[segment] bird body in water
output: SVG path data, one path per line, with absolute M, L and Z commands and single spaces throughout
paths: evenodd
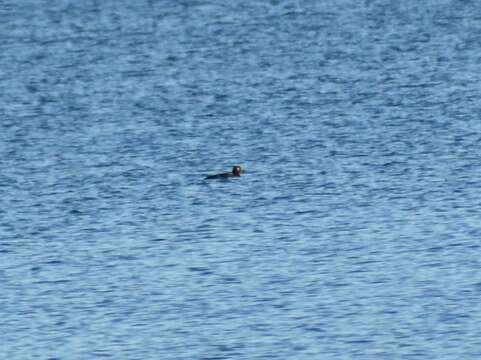
M 237 165 L 233 166 L 233 167 L 231 172 L 227 172 L 213 175 L 207 176 L 206 179 L 223 179 L 231 177 L 240 177 L 241 172 L 243 171 L 241 167 L 242 166 Z

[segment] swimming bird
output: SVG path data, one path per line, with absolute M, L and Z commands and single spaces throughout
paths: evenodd
M 233 166 L 233 167 L 231 172 L 227 172 L 213 175 L 208 176 L 204 179 L 222 179 L 232 177 L 239 177 L 242 171 L 243 171 L 241 167 L 242 166 L 237 165 Z

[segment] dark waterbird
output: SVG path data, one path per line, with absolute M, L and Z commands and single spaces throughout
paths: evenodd
M 231 177 L 239 177 L 242 171 L 243 171 L 241 167 L 242 166 L 237 165 L 233 166 L 233 167 L 231 172 L 227 172 L 213 175 L 208 176 L 204 179 L 223 179 Z

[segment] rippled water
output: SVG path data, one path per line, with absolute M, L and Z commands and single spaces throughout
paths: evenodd
M 481 7 L 476 1 L 253 1 L 51 1 L 0 2 L 0 199 L 0 356 L 6 359 L 82 359 L 108 357 L 123 359 L 477 359 L 481 358 L 481 250 L 481 100 L 479 65 L 481 61 Z M 240 178 L 224 181 L 203 181 L 204 176 L 229 169 L 239 163 L 248 171 Z

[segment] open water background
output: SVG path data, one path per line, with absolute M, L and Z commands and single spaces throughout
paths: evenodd
M 481 66 L 481 4 L 477 1 L 432 0 L 242 1 L 67 1 L 2 0 L 0 6 L 0 357 L 4 359 L 364 359 L 481 359 Z M 241 164 L 248 170 L 240 179 L 204 182 L 205 175 L 230 169 L 233 164 Z

